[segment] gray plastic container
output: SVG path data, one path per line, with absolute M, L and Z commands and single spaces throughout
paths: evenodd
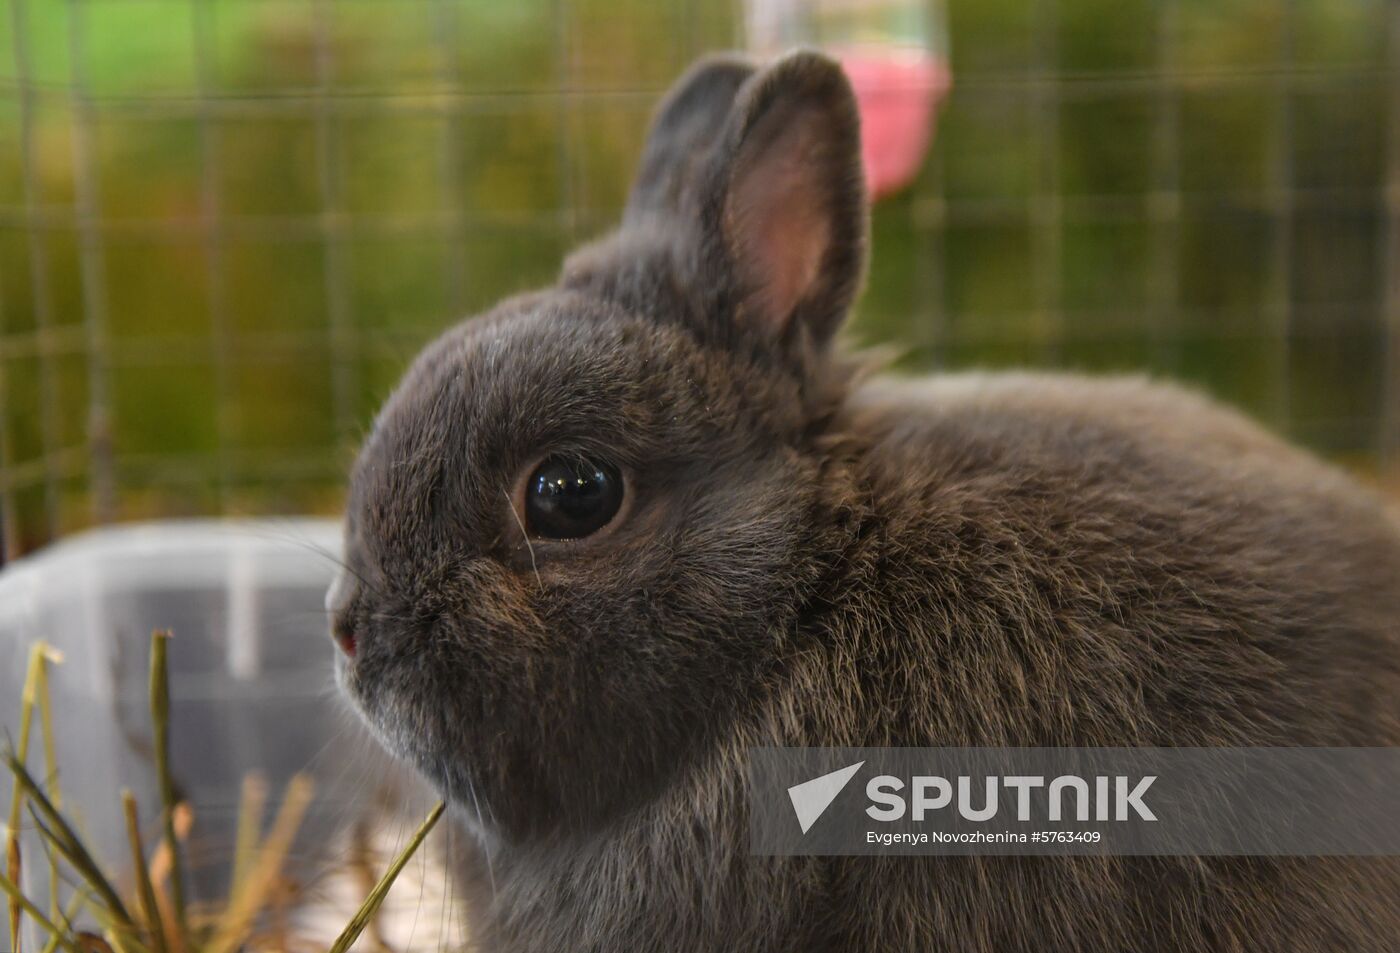
M 153 628 L 173 630 L 169 651 L 172 699 L 171 744 L 176 783 L 195 809 L 190 886 L 196 896 L 214 897 L 225 891 L 241 778 L 258 771 L 270 782 L 269 812 L 291 776 L 302 770 L 314 776 L 317 792 L 299 840 L 299 859 L 317 861 L 316 846 L 327 844 L 387 762 L 334 690 L 333 645 L 328 636 L 323 596 L 336 571 L 341 547 L 339 524 L 331 521 L 165 522 L 105 528 L 71 538 L 0 570 L 0 725 L 12 740 L 18 733 L 21 691 L 31 644 L 42 639 L 64 654 L 64 661 L 50 672 L 63 806 L 80 816 L 84 830 L 110 869 L 122 874 L 130 867 L 118 792 L 123 786 L 137 793 L 147 832 L 154 832 L 160 807 L 152 760 L 148 694 L 149 639 Z M 26 887 L 34 897 L 47 895 L 44 864 L 25 863 Z M 37 774 L 44 770 L 36 723 L 28 765 Z M 33 840 L 26 842 L 26 857 L 42 856 Z

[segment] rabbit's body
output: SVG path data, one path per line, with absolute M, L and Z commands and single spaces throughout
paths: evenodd
M 765 701 L 726 747 L 695 766 L 668 796 L 585 837 L 539 851 L 501 852 L 492 860 L 496 902 L 482 902 L 503 951 L 583 950 L 1004 952 L 1011 951 L 1386 951 L 1400 946 L 1400 866 L 1390 859 L 1280 858 L 760 858 L 747 856 L 741 770 L 748 746 L 1393 745 L 1400 743 L 1400 531 L 1375 498 L 1335 471 L 1192 393 L 1139 380 L 1017 375 L 952 375 L 919 382 L 876 381 L 856 393 L 838 418 L 848 425 L 827 484 L 828 544 L 841 553 L 841 580 L 795 620 L 787 664 L 771 674 Z
M 332 595 L 345 687 L 389 747 L 414 762 L 451 802 L 483 847 L 470 869 L 473 932 L 488 952 L 665 951 L 784 953 L 890 951 L 1386 951 L 1400 945 L 1400 873 L 1390 860 L 1130 858 L 762 858 L 747 854 L 746 755 L 752 746 L 1389 745 L 1400 743 L 1400 530 L 1377 499 L 1328 467 L 1196 395 L 1134 379 L 1098 381 L 1042 375 L 965 375 L 918 382 L 863 377 L 830 343 L 860 280 L 864 227 L 851 93 L 834 64 L 802 54 L 762 71 L 724 60 L 694 70 L 660 110 L 622 230 L 569 259 L 558 288 L 512 301 L 447 333 L 417 361 L 382 412 L 356 466 L 347 521 L 347 572 Z
M 1400 527 L 1376 497 L 1339 472 L 1272 437 L 1243 418 L 1186 391 L 1133 378 L 1097 380 L 1052 375 L 955 375 L 922 383 L 875 386 L 854 396 L 849 413 L 855 486 L 864 494 L 861 556 L 870 567 L 851 591 L 832 594 L 835 605 L 858 606 L 874 633 L 862 638 L 854 619 L 819 637 L 831 644 L 856 643 L 849 689 L 873 695 L 894 688 L 903 710 L 886 725 L 867 724 L 839 744 L 1056 746 L 1394 745 L 1400 738 Z M 887 657 L 890 632 L 909 633 L 887 671 L 871 670 L 871 659 Z M 876 595 L 891 577 L 903 598 L 893 603 Z

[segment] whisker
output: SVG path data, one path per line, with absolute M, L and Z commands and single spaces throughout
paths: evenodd
M 252 537 L 291 543 L 319 556 L 353 576 L 370 592 L 382 598 L 382 593 L 362 574 L 349 565 L 346 561 L 329 550 L 313 541 L 297 535 L 289 531 L 280 533 L 254 531 L 250 528 L 239 528 Z M 276 524 L 277 520 L 267 520 L 267 522 Z
M 491 888 L 492 902 L 494 906 L 497 890 L 492 853 L 491 838 L 488 836 L 484 836 L 480 838 L 482 851 L 485 855 L 489 882 Z M 467 783 L 477 817 L 478 829 L 485 831 L 486 827 L 478 797 L 470 774 L 467 775 Z
M 543 588 L 534 550 L 524 523 L 514 506 L 509 493 L 503 488 L 502 492 L 506 499 L 511 513 L 519 528 L 529 554 L 533 571 L 539 586 Z
M 452 826 L 450 823 L 446 829 L 445 839 L 446 847 L 446 860 L 444 864 L 444 874 L 446 882 L 439 911 L 438 936 L 438 949 L 440 953 L 448 941 L 448 937 L 452 924 L 452 915 L 451 906 L 455 900 L 451 858 L 452 854 Z M 452 781 L 449 775 L 446 781 L 448 801 L 451 804 Z

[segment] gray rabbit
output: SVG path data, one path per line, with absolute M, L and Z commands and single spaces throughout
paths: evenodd
M 453 806 L 476 846 L 465 870 L 475 942 L 486 951 L 792 951 L 1392 951 L 1400 949 L 1400 868 L 1390 860 L 1065 857 L 767 858 L 747 854 L 746 753 L 753 745 L 1063 746 L 1397 745 L 1400 735 L 1400 526 L 1377 499 L 1338 472 L 1203 397 L 1141 379 L 976 373 L 913 381 L 881 377 L 833 342 L 862 280 L 868 238 L 855 105 L 839 67 L 804 51 L 761 68 L 731 57 L 701 61 L 660 105 L 620 229 L 569 257 L 554 288 L 512 299 L 448 331 L 418 358 L 380 413 L 354 470 L 346 522 L 347 568 L 331 594 L 343 687 L 383 743 L 419 769 Z

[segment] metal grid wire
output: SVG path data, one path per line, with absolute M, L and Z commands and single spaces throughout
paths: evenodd
M 503 25 L 497 4 L 451 0 L 4 0 L 9 50 L 0 49 L 0 155 L 16 159 L 0 200 L 0 510 L 9 556 L 87 524 L 146 515 L 334 511 L 355 440 L 406 359 L 435 329 L 507 292 L 549 279 L 562 250 L 613 222 L 652 102 L 670 79 L 703 49 L 734 45 L 741 16 L 732 3 L 678 0 L 613 5 L 594 0 L 523 1 Z M 1190 28 L 1200 0 L 1120 0 L 1138 16 L 1101 25 L 1130 55 L 1083 58 L 1081 12 L 1109 9 L 1101 0 L 948 0 L 954 83 L 930 157 L 915 186 L 876 209 L 873 277 L 855 327 L 862 339 L 899 342 L 913 367 L 1022 364 L 1146 370 L 1195 379 L 1307 443 L 1385 476 L 1400 468 L 1400 4 L 1357 0 L 1374 56 L 1318 54 L 1308 18 L 1337 0 L 1221 0 L 1222 19 L 1256 17 L 1270 28 L 1267 56 L 1202 58 Z M 130 11 L 179 30 L 168 78 L 154 85 L 111 83 L 107 37 Z M 269 10 L 262 55 L 279 69 L 238 67 L 225 25 Z M 534 58 L 517 73 L 491 74 L 477 55 L 508 35 Z M 405 205 L 378 199 L 364 164 L 419 184 Z M 1317 147 L 1346 153 L 1362 173 L 1347 179 L 1314 160 Z M 357 45 L 346 40 L 357 21 L 404 26 Z M 423 280 L 373 283 L 392 261 Z M 501 171 L 523 162 L 533 171 L 524 191 Z M 1088 163 L 1073 144 L 1103 146 Z M 1243 146 L 1222 133 L 1249 127 Z

